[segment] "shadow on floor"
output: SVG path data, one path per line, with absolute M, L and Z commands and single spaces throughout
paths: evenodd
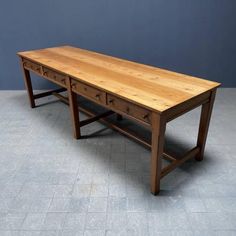
M 206 161 L 209 166 L 209 161 L 212 160 L 205 155 L 205 161 L 199 163 L 194 160 L 190 160 L 168 175 L 163 179 L 162 184 L 163 191 L 159 194 L 163 196 L 177 193 L 182 185 L 186 185 L 189 181 L 189 179 L 192 173 L 197 171 L 203 167 Z M 188 150 L 192 148 L 196 144 L 187 142 L 187 145 L 181 141 L 175 138 L 167 131 L 165 139 L 165 149 L 170 153 L 178 156 L 184 154 Z M 91 132 L 87 132 L 86 129 L 83 129 L 84 133 L 82 140 L 77 140 L 80 142 L 85 139 L 96 139 L 100 140 L 102 138 L 107 139 L 108 137 L 113 138 L 119 135 L 121 135 L 116 132 L 110 132 L 110 129 L 102 125 L 96 130 Z M 38 106 L 34 109 L 44 109 L 44 106 L 50 106 L 50 110 L 45 110 L 50 113 L 53 117 L 55 106 L 55 104 L 61 104 L 57 100 L 45 99 L 46 98 L 37 100 Z M 150 132 L 146 129 L 136 124 L 131 122 L 131 128 L 135 130 L 139 130 L 140 133 L 148 139 L 150 140 Z M 26 103 L 25 101 L 27 98 L 26 94 L 20 94 L 14 97 L 17 106 L 22 106 L 22 109 L 26 109 L 25 107 Z M 135 178 L 137 175 L 137 173 L 132 171 L 129 173 L 134 185 L 144 185 L 149 188 L 149 184 L 147 179 L 142 183 L 139 182 L 139 179 Z M 71 126 L 70 128 L 71 121 L 68 114 L 67 119 L 68 128 L 65 135 L 69 136 L 73 139 L 71 132 Z M 81 151 L 81 148 L 86 149 L 90 149 L 91 143 L 84 142 L 83 145 L 79 145 L 78 147 Z M 144 166 L 143 169 L 148 170 L 150 164 L 150 157 L 148 161 L 144 161 L 140 164 Z M 35 115 L 41 119 L 45 119 L 47 123 L 47 119 L 39 114 L 32 111 L 32 116 Z M 60 131 L 59 126 L 54 125 L 54 128 L 59 129 L 54 131 L 59 134 Z M 86 101 L 90 107 L 97 109 L 97 105 L 93 107 L 90 102 Z M 103 160 L 102 155 L 96 155 L 96 158 Z M 138 174 L 143 175 L 142 171 L 139 170 Z M 144 175 L 149 176 L 149 172 L 147 171 Z M 100 106 L 98 110 L 103 110 Z M 124 122 L 129 122 L 125 120 Z M 69 114 L 69 108 L 68 111 Z

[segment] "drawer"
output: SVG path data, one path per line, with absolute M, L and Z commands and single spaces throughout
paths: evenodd
M 61 86 L 66 87 L 66 76 L 50 69 L 43 67 L 43 76 L 52 81 L 60 85 Z
M 24 59 L 23 60 L 23 67 L 27 69 L 35 72 L 41 74 L 41 69 L 40 65 L 31 61 Z
M 73 91 L 97 102 L 97 103 L 104 104 L 105 106 L 106 102 L 106 93 L 98 89 L 91 86 L 78 81 L 72 79 L 71 84 L 72 91 Z
M 108 106 L 112 109 L 112 108 L 117 111 L 121 111 L 121 112 L 126 114 L 137 119 L 149 124 L 151 123 L 151 111 L 148 110 L 144 108 L 126 101 L 120 98 L 108 94 L 107 97 L 107 102 Z

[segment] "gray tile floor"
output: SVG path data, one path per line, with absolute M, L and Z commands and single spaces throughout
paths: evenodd
M 89 135 L 96 131 L 101 130 L 97 135 L 87 139 L 77 140 L 73 139 L 68 107 L 60 102 L 52 102 L 55 98 L 48 98 L 37 101 L 41 103 L 50 102 L 35 109 L 30 109 L 25 91 L 0 91 L 0 235 L 87 235 L 123 235 L 182 235 L 236 235 L 236 89 L 220 89 L 218 93 L 209 134 L 204 162 L 189 161 L 164 178 L 161 183 L 161 192 L 159 196 L 152 196 L 149 191 L 149 174 L 150 152 L 141 146 L 96 122 L 82 129 L 83 134 Z M 190 147 L 195 145 L 199 115 L 199 109 L 197 109 L 168 124 L 165 147 L 183 151 L 183 146 Z

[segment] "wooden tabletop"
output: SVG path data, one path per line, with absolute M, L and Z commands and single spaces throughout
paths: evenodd
M 117 58 L 94 52 L 69 46 L 61 46 L 63 47 L 58 47 L 22 52 L 17 54 L 68 75 L 79 80 L 90 84 L 108 92 L 115 94 L 125 99 L 158 112 L 162 112 L 167 110 L 205 92 L 220 86 L 220 83 L 214 82 L 174 72 L 122 59 Z

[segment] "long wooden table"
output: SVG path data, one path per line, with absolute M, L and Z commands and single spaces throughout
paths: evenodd
M 195 157 L 196 161 L 201 161 L 203 157 L 205 146 L 216 90 L 221 85 L 218 83 L 154 67 L 133 62 L 70 46 L 57 47 L 23 52 L 18 53 L 23 70 L 25 84 L 28 94 L 31 107 L 35 108 L 35 99 L 50 95 L 54 95 L 63 101 L 69 103 L 74 133 L 74 137 L 77 139 L 81 137 L 80 127 L 98 120 L 102 120 L 107 123 L 110 127 L 117 130 L 143 144 L 151 149 L 151 163 L 150 167 L 151 175 L 151 192 L 155 194 L 159 193 L 161 178 L 190 158 Z M 180 159 L 170 155 L 164 152 L 164 139 L 167 122 L 199 106 L 202 106 L 199 130 L 196 146 L 190 150 Z M 122 120 L 122 115 L 149 128 L 152 134 L 151 142 L 148 142 L 118 125 L 110 123 L 106 120 L 106 117 L 116 112 L 118 120 Z M 79 105 L 79 110 L 84 112 L 91 117 L 81 122 L 79 118 L 77 99 L 78 94 L 108 109 L 108 111 L 102 114 L 96 115 Z M 59 89 L 38 94 L 33 94 L 30 71 L 60 86 Z M 162 169 L 162 158 L 170 159 L 170 164 L 166 167 Z M 59 93 L 67 90 L 68 98 Z

